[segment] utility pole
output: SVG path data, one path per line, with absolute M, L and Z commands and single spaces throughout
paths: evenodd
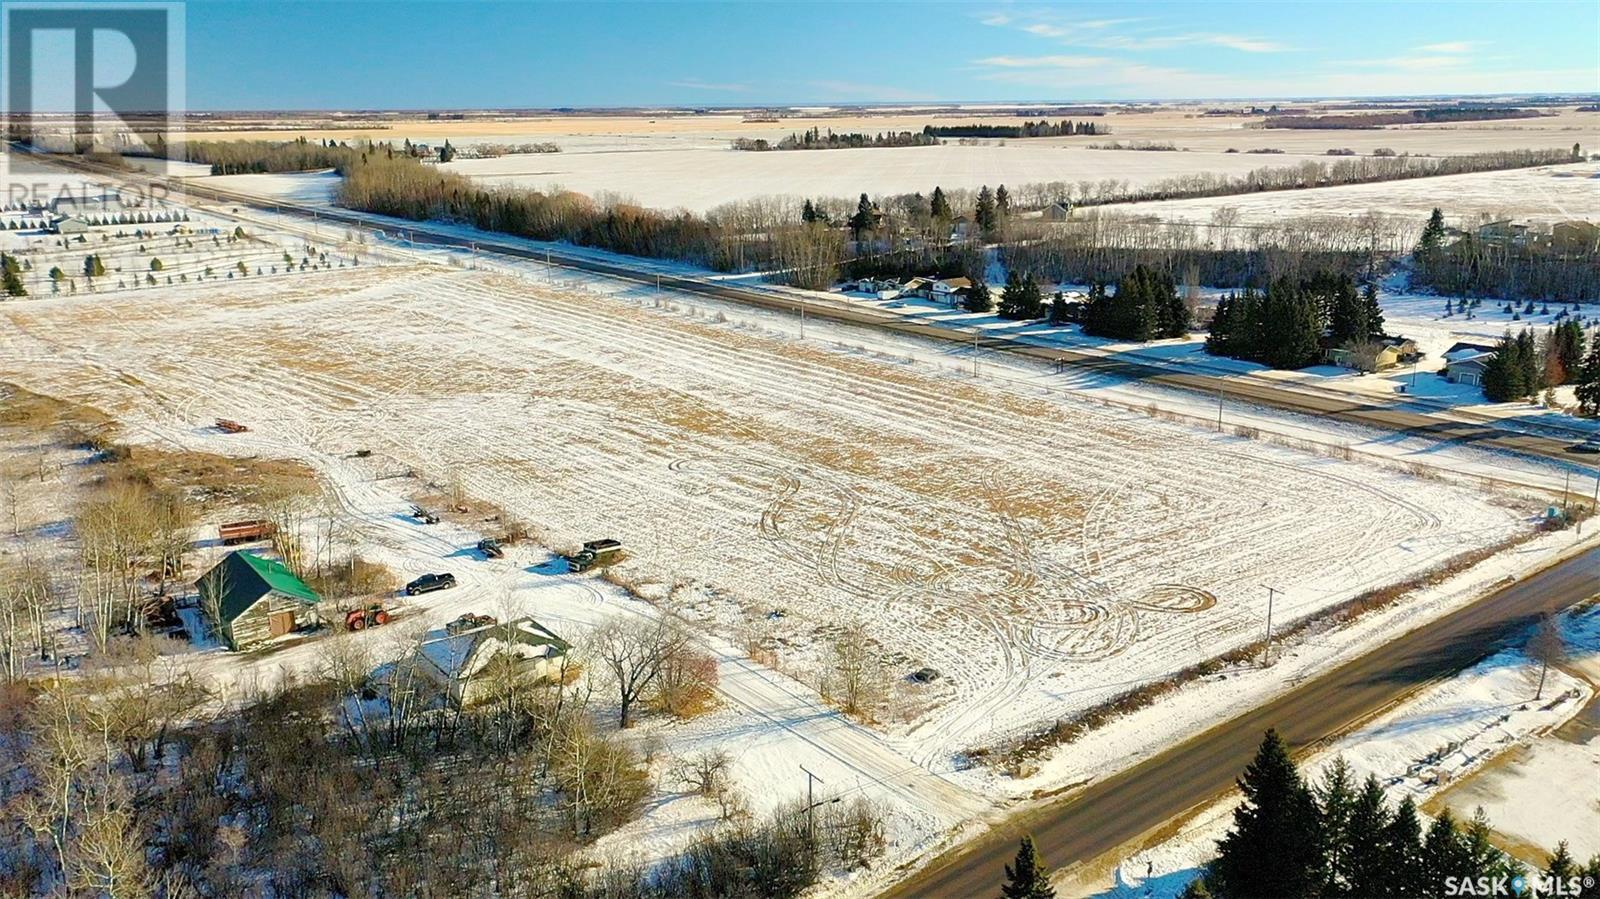
M 973 333 L 973 362 L 974 376 L 976 379 L 979 375 L 979 340 L 980 332 L 975 329 Z
M 804 342 L 805 338 L 806 306 L 805 297 L 802 295 L 800 299 L 800 340 Z
M 1264 668 L 1270 661 L 1270 655 L 1272 635 L 1272 621 L 1273 605 L 1276 588 L 1266 585 L 1262 585 L 1269 593 L 1266 620 L 1266 637 L 1262 664 Z
M 1220 383 L 1217 389 L 1217 429 L 1220 433 L 1223 429 L 1223 393 Z
M 807 828 L 808 842 L 811 846 L 815 846 L 814 814 L 815 803 L 813 797 L 814 782 L 825 782 L 807 769 L 803 765 L 799 768 L 807 775 Z
M 1570 501 L 1570 488 L 1571 472 L 1569 469 L 1565 474 L 1565 479 L 1563 491 L 1563 512 L 1566 513 L 1569 511 Z

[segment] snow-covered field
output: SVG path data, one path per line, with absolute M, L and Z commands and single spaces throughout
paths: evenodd
M 1198 199 L 1158 201 L 1118 206 L 1116 210 L 1143 215 L 1154 215 L 1168 221 L 1208 222 L 1218 207 L 1237 208 L 1241 224 L 1271 224 L 1311 215 L 1351 217 L 1370 212 L 1413 218 L 1419 231 L 1434 207 L 1441 208 L 1450 223 L 1464 227 L 1507 218 L 1537 222 L 1600 218 L 1600 163 L 1479 173 L 1378 183 Z
M 692 583 L 686 614 L 738 644 L 761 645 L 805 678 L 820 670 L 819 649 L 839 624 L 863 619 L 896 680 L 925 664 L 944 675 L 931 687 L 904 687 L 905 707 L 886 726 L 915 740 L 921 758 L 943 767 L 959 749 L 1076 709 L 1254 638 L 1264 614 L 1264 581 L 1281 589 L 1275 614 L 1285 622 L 1524 530 L 1526 510 L 1443 483 L 1174 425 L 1057 394 L 1017 393 L 891 356 L 799 345 L 638 290 L 612 296 L 545 289 L 523 278 L 477 272 L 390 266 L 279 282 L 145 290 L 136 296 L 44 300 L 4 306 L 11 327 L 0 335 L 0 379 L 90 402 L 130 421 L 201 430 L 219 415 L 244 420 L 290 455 L 371 450 L 424 471 L 458 477 L 471 493 L 495 500 L 565 542 L 612 534 L 633 549 L 624 574 L 646 584 Z
M 1091 150 L 1081 146 L 1015 141 L 975 146 L 947 145 L 922 147 L 756 152 L 701 148 L 600 153 L 565 153 L 455 161 L 442 167 L 494 185 L 510 184 L 547 189 L 555 185 L 587 194 L 609 193 L 627 196 L 646 206 L 704 211 L 727 202 L 768 196 L 834 198 L 933 191 L 933 187 L 976 189 L 983 185 L 1114 180 L 1137 186 L 1180 175 L 1209 172 L 1239 175 L 1257 168 L 1295 165 L 1307 157 L 1272 155 Z
M 1595 685 L 1558 669 L 1551 671 L 1541 700 L 1534 701 L 1541 665 L 1510 648 L 1421 693 L 1304 762 L 1303 769 L 1314 780 L 1336 756 L 1346 759 L 1358 779 L 1376 775 L 1395 804 L 1408 794 L 1420 805 L 1443 794 L 1458 820 L 1467 820 L 1481 804 L 1495 830 L 1527 840 L 1527 847 L 1549 852 L 1560 839 L 1570 840 L 1573 855 L 1584 860 L 1600 849 L 1595 840 L 1600 811 L 1581 784 L 1593 784 L 1597 761 L 1593 746 L 1575 745 L 1549 735 L 1594 700 Z M 1216 843 L 1229 829 L 1236 796 L 1196 815 L 1171 838 L 1122 860 L 1107 876 L 1093 871 L 1072 884 L 1073 893 L 1104 899 L 1162 899 L 1178 896 L 1215 852 Z M 1600 609 L 1568 615 L 1564 629 L 1571 654 L 1592 664 L 1600 655 Z M 1447 785 L 1471 775 L 1470 790 L 1444 790 Z M 1495 759 L 1509 753 L 1513 761 L 1503 765 Z

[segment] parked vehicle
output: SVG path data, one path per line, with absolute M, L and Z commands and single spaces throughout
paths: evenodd
M 269 520 L 253 519 L 220 524 L 219 537 L 224 545 L 232 545 L 271 537 L 276 531 L 276 526 Z
M 248 432 L 249 428 L 243 424 L 233 420 L 220 418 L 216 420 L 216 427 L 225 433 L 234 434 Z
M 569 572 L 580 573 L 598 567 L 605 567 L 620 561 L 622 554 L 622 544 L 618 541 L 611 538 L 585 542 L 577 553 L 563 557 L 567 563 Z
M 498 624 L 496 617 L 484 614 L 465 613 L 447 624 L 445 628 L 448 635 L 455 635 L 482 627 Z
M 411 515 L 423 524 L 437 524 L 440 520 L 438 515 L 419 506 L 412 506 Z
M 504 557 L 504 551 L 497 540 L 490 538 L 485 538 L 477 543 L 476 548 L 483 553 L 486 558 L 493 559 L 498 559 Z
M 456 580 L 451 573 L 436 574 L 430 573 L 423 575 L 404 586 L 404 591 L 407 596 L 414 596 L 440 590 L 449 589 L 456 586 Z
M 352 610 L 346 613 L 345 620 L 345 628 L 350 631 L 357 631 L 387 624 L 390 619 L 390 614 L 385 605 L 381 603 L 375 603 L 365 607 Z

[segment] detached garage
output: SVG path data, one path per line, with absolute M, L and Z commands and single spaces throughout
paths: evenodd
M 321 598 L 280 562 L 241 551 L 230 553 L 196 582 L 202 610 L 213 622 L 219 636 L 233 651 L 247 649 L 317 620 L 316 607 Z

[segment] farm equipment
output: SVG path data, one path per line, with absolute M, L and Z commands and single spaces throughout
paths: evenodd
M 476 548 L 488 559 L 498 559 L 504 557 L 504 551 L 497 539 L 491 538 L 486 538 L 481 540 L 477 543 Z
M 218 418 L 215 423 L 217 428 L 224 433 L 233 434 L 244 433 L 250 430 L 246 425 L 233 420 Z
M 245 542 L 271 537 L 276 531 L 276 527 L 271 521 L 256 519 L 225 523 L 219 526 L 219 537 L 224 545 L 234 545 Z
M 447 624 L 445 628 L 447 634 L 452 636 L 482 627 L 491 626 L 499 623 L 494 616 L 469 613 L 465 613 Z
M 605 567 L 620 561 L 622 554 L 622 544 L 618 541 L 611 538 L 585 542 L 577 553 L 563 557 L 567 563 L 569 571 L 579 573 L 598 567 Z
M 390 614 L 386 606 L 381 603 L 375 603 L 362 608 L 354 609 L 346 613 L 344 621 L 346 630 L 351 631 L 358 631 L 387 624 L 390 619 Z
M 438 515 L 423 508 L 423 507 L 413 505 L 411 512 L 411 516 L 423 524 L 437 524 L 440 520 Z

